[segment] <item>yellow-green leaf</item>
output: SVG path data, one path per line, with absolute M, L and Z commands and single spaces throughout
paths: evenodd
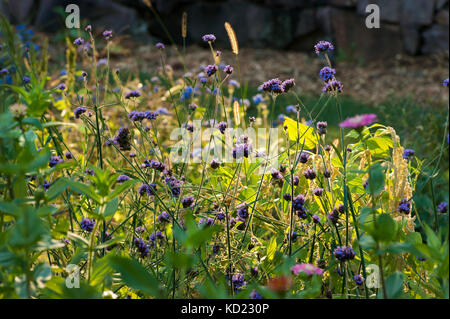
M 284 126 L 287 126 L 288 135 L 291 141 L 295 141 L 299 138 L 299 143 L 304 146 L 305 149 L 312 149 L 319 143 L 312 127 L 306 125 L 289 118 L 285 116 Z

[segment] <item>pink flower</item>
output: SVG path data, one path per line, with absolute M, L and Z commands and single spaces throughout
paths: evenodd
M 312 274 L 322 275 L 323 271 L 323 270 L 317 267 L 312 264 L 306 263 L 302 264 L 297 264 L 292 267 L 291 266 L 291 271 L 296 275 L 298 275 L 300 271 L 304 272 L 308 275 L 314 275 Z
M 376 121 L 378 117 L 374 114 L 363 114 L 361 115 L 357 115 L 353 117 L 349 118 L 348 118 L 339 124 L 340 127 L 344 128 L 348 128 L 357 129 L 368 125 Z

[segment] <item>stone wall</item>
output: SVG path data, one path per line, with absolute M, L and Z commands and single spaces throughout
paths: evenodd
M 153 4 L 175 39 L 180 39 L 181 15 L 185 10 L 188 14 L 188 44 L 201 43 L 201 35 L 208 33 L 215 33 L 221 46 L 228 47 L 227 37 L 223 25 L 225 21 L 229 21 L 236 31 L 240 45 L 264 48 L 310 50 L 316 41 L 323 39 L 331 40 L 345 54 L 368 59 L 377 58 L 388 58 L 404 52 L 411 55 L 441 53 L 449 50 L 449 0 L 152 0 Z M 11 19 L 19 22 L 28 19 L 30 24 L 49 30 L 55 27 L 55 14 L 52 10 L 55 6 L 76 3 L 80 4 L 82 17 L 89 18 L 94 25 L 111 27 L 117 31 L 126 29 L 133 30 L 145 24 L 149 33 L 166 41 L 165 34 L 149 10 L 138 0 L 131 1 L 121 0 L 110 1 L 106 0 L 19 0 L 3 4 L 0 10 L 7 13 Z M 371 3 L 379 5 L 381 12 L 381 29 L 368 29 L 365 25 L 365 7 Z

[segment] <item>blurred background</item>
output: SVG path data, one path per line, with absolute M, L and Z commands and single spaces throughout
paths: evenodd
M 433 168 L 446 137 L 445 126 L 448 114 L 449 90 L 442 85 L 449 72 L 449 0 L 150 0 L 0 0 L 0 10 L 17 29 L 22 40 L 31 43 L 38 49 L 45 37 L 50 38 L 50 64 L 64 70 L 65 37 L 73 39 L 82 35 L 85 26 L 91 24 L 98 35 L 106 29 L 112 29 L 114 34 L 111 56 L 114 65 L 121 69 L 121 76 L 138 76 L 142 82 L 151 78 L 160 67 L 160 54 L 153 44 L 160 42 L 166 43 L 165 56 L 175 75 L 180 76 L 186 72 L 199 73 L 202 67 L 211 63 L 211 52 L 201 38 L 204 34 L 216 34 L 215 49 L 222 50 L 222 61 L 228 64 L 235 63 L 224 27 L 224 21 L 230 22 L 236 32 L 240 48 L 239 56 L 241 76 L 241 86 L 245 86 L 246 98 L 251 100 L 262 82 L 275 77 L 296 79 L 296 89 L 309 106 L 315 105 L 319 99 L 323 85 L 318 77 L 318 73 L 325 63 L 314 54 L 313 46 L 320 40 L 330 40 L 336 48 L 331 59 L 337 71 L 337 78 L 344 84 L 343 103 L 345 116 L 366 112 L 377 113 L 381 123 L 395 127 L 405 147 L 415 149 L 418 159 L 427 159 L 424 164 L 425 170 Z M 439 202 L 448 199 L 448 141 L 439 165 L 440 169 L 435 185 Z M 66 6 L 72 3 L 80 5 L 81 29 L 67 29 L 64 24 Z M 432 214 L 429 184 L 424 182 L 414 201 L 423 210 L 424 219 Z M 367 4 L 377 4 L 380 9 L 380 29 L 370 29 L 365 26 Z M 176 48 L 182 50 L 181 17 L 185 11 L 188 18 L 185 55 L 186 69 L 179 59 Z M 281 98 L 276 113 L 289 115 L 286 106 L 297 103 L 287 96 Z M 320 117 L 332 126 L 337 126 L 337 119 L 325 112 Z

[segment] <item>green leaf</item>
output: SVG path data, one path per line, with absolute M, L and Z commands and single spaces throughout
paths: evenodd
M 392 241 L 396 232 L 396 224 L 394 220 L 387 214 L 382 214 L 377 217 L 375 227 L 371 228 L 371 234 L 377 241 L 388 242 Z
M 386 285 L 386 291 L 389 299 L 396 299 L 400 298 L 403 294 L 403 274 L 399 272 L 395 272 L 397 273 L 392 274 L 388 277 L 387 278 L 385 283 Z M 382 292 L 380 288 L 379 296 L 382 296 Z
M 269 243 L 267 247 L 267 257 L 269 261 L 273 260 L 273 259 L 275 256 L 275 254 L 277 246 L 276 237 L 272 237 L 272 238 Z
M 366 192 L 373 195 L 377 195 L 383 191 L 384 190 L 385 182 L 385 176 L 384 171 L 380 164 L 376 163 L 369 168 L 370 170 L 370 176 L 368 181 L 368 185 L 366 189 Z
M 125 283 L 133 288 L 141 291 L 142 292 L 155 297 L 161 297 L 158 281 L 136 260 L 118 256 L 109 257 L 111 267 L 115 270 L 121 274 L 122 279 Z
M 282 126 L 287 126 L 287 130 L 290 141 L 299 141 L 300 145 L 304 145 L 304 149 L 313 149 L 318 143 L 317 137 L 314 133 L 314 129 L 311 127 L 296 121 L 285 116 L 284 125 Z

